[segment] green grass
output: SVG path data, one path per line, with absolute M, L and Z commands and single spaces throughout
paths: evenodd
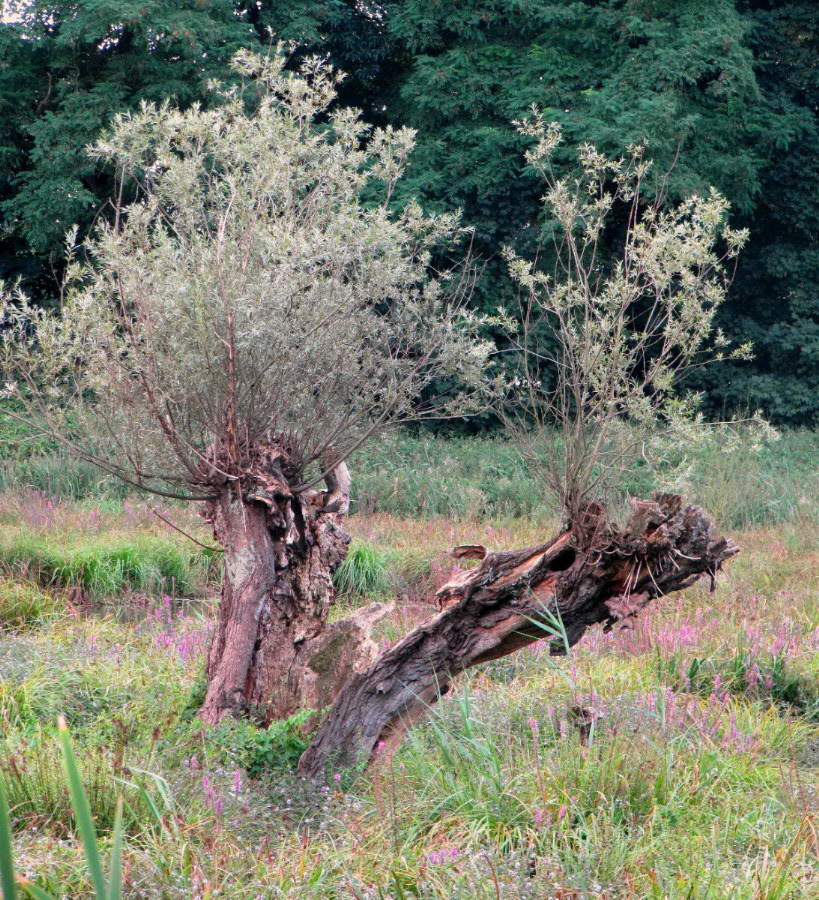
M 67 458 L 63 455 L 45 452 L 18 460 L 8 460 L 0 466 L 0 491 L 16 491 L 26 489 L 42 491 L 48 495 L 77 500 L 87 498 L 124 498 L 131 490 L 128 486 L 106 474 L 91 464 Z
M 164 536 L 145 534 L 71 536 L 66 540 L 56 540 L 21 529 L 7 529 L 0 537 L 0 570 L 9 575 L 23 575 L 41 586 L 78 589 L 95 596 L 112 596 L 127 590 L 157 594 L 188 595 L 206 578 L 213 563 L 212 556 L 194 545 Z
M 566 659 L 553 660 L 536 647 L 471 671 L 411 734 L 396 756 L 364 777 L 342 772 L 325 783 L 303 782 L 292 770 L 308 724 L 301 718 L 262 732 L 243 722 L 205 733 L 193 714 L 200 696 L 209 617 L 176 612 L 162 603 L 139 621 L 34 611 L 0 634 L 0 780 L 9 798 L 16 866 L 56 896 L 94 896 L 62 771 L 54 723 L 61 713 L 69 722 L 103 857 L 112 840 L 118 795 L 123 795 L 123 896 L 258 898 L 412 900 L 543 900 L 560 895 L 585 900 L 813 900 L 817 873 L 815 816 L 819 810 L 819 728 L 810 705 L 819 694 L 818 598 L 819 538 L 802 524 L 735 535 L 744 548 L 710 595 L 703 586 L 660 602 L 630 630 L 612 636 L 593 631 Z M 433 609 L 419 595 L 446 577 L 452 566 L 442 550 L 459 540 L 501 547 L 529 545 L 552 527 L 548 522 L 413 521 L 382 513 L 350 520 L 355 536 L 346 603 L 365 602 L 369 595 L 404 591 L 381 634 L 393 641 Z M 578 726 L 577 707 L 592 711 L 593 726 L 585 735 Z M 23 580 L 5 583 L 6 593 L 43 591 Z M 94 538 L 102 543 L 116 533 L 104 524 Z
M 6 740 L 0 743 L 0 787 L 14 813 L 16 830 L 36 828 L 58 834 L 71 835 L 74 828 L 72 803 L 53 734 L 50 730 L 27 740 Z M 97 829 L 102 834 L 110 834 L 115 826 L 118 795 L 124 795 L 127 801 L 125 828 L 132 832 L 148 820 L 148 808 L 137 784 L 127 784 L 128 761 L 120 756 L 115 746 L 110 753 L 102 747 L 83 753 L 80 769 L 86 792 Z
M 0 632 L 12 630 L 24 630 L 51 620 L 65 614 L 66 608 L 64 600 L 53 593 L 42 590 L 29 583 L 4 580 L 0 582 Z
M 383 512 L 406 517 L 441 517 L 451 519 L 506 518 L 535 515 L 542 517 L 552 511 L 541 490 L 533 481 L 515 446 L 501 439 L 457 439 L 439 440 L 428 437 L 414 438 L 404 435 L 391 436 L 359 453 L 350 464 L 353 475 L 353 508 L 367 514 Z
M 367 446 L 350 461 L 353 478 L 353 510 L 367 514 L 384 513 L 406 517 L 438 517 L 457 520 L 503 520 L 516 517 L 551 518 L 556 514 L 542 486 L 535 480 L 512 443 L 500 437 L 439 439 L 424 433 L 414 437 L 405 433 L 394 433 Z M 805 430 L 784 431 L 780 440 L 761 446 L 749 441 L 736 443 L 714 438 L 683 454 L 672 446 L 665 464 L 670 480 L 711 512 L 725 528 L 751 528 L 805 519 L 819 521 L 819 475 L 815 461 L 819 455 L 819 433 Z M 42 451 L 8 456 L 0 469 L 0 492 L 35 490 L 56 498 L 114 503 L 128 495 L 125 486 L 91 466 Z M 645 496 L 658 484 L 641 455 L 636 453 L 614 497 Z
M 59 734 L 67 793 L 70 798 L 72 817 L 80 836 L 86 865 L 93 888 L 95 900 L 122 900 L 122 863 L 123 797 L 116 797 L 108 875 L 104 874 L 98 843 L 97 831 L 100 821 L 100 813 L 94 814 L 82 773 L 76 759 L 64 722 L 60 721 Z M 18 884 L 21 891 L 35 900 L 58 900 L 31 879 L 15 872 L 14 851 L 11 824 L 10 803 L 17 813 L 31 798 L 27 792 L 19 803 L 15 803 L 15 795 L 8 792 L 9 784 L 16 786 L 22 781 L 16 768 L 13 780 L 0 778 L 0 885 L 5 900 L 15 900 Z
M 553 518 L 556 511 L 520 457 L 514 445 L 502 439 L 440 439 L 399 435 L 367 448 L 352 461 L 354 508 L 366 513 L 389 513 L 397 516 L 503 520 L 516 517 Z M 819 433 L 807 431 L 785 432 L 779 441 L 760 447 L 750 442 L 729 445 L 710 440 L 684 458 L 669 454 L 667 469 L 689 497 L 707 508 L 725 528 L 749 528 L 805 519 L 819 521 Z M 618 489 L 618 496 L 646 496 L 658 485 L 641 456 L 636 454 Z
M 85 851 L 63 772 L 56 717 L 68 720 L 102 860 L 113 843 L 118 796 L 123 796 L 123 897 L 306 900 L 548 900 L 815 900 L 819 802 L 819 530 L 816 513 L 815 434 L 786 434 L 776 449 L 707 450 L 691 462 L 691 485 L 741 547 L 710 595 L 702 585 L 657 603 L 629 630 L 608 636 L 594 630 L 564 659 L 555 661 L 535 647 L 482 666 L 464 676 L 392 757 L 364 776 L 341 772 L 326 783 L 301 781 L 293 767 L 311 724 L 301 717 L 260 732 L 244 722 L 205 732 L 197 721 L 219 560 L 169 529 L 138 500 L 107 493 L 98 501 L 27 489 L 0 495 L 0 783 L 9 799 L 15 865 L 56 897 L 94 897 Z M 535 545 L 553 534 L 557 520 L 507 442 L 401 437 L 351 462 L 359 514 L 350 518 L 351 552 L 335 578 L 345 608 L 375 599 L 396 599 L 394 612 L 378 626 L 377 640 L 388 646 L 434 611 L 433 592 L 454 570 L 446 549 L 458 543 L 481 543 L 494 550 Z M 162 512 L 199 539 L 209 539 L 194 510 L 172 506 Z M 650 486 L 636 463 L 628 489 L 643 495 Z M 194 606 L 160 597 L 172 593 L 199 598 Z M 591 711 L 592 727 L 581 730 L 577 709 Z M 106 603 L 79 603 L 84 595 L 101 597 Z
M 336 589 L 344 598 L 359 599 L 363 597 L 374 597 L 387 594 L 392 586 L 390 571 L 391 554 L 387 551 L 379 549 L 367 543 L 359 542 L 351 545 L 344 561 L 334 575 L 333 581 Z

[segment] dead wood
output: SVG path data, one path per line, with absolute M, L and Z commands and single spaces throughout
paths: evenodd
M 466 668 L 510 654 L 532 642 L 546 638 L 553 654 L 565 653 L 591 626 L 599 624 L 608 629 L 637 614 L 653 599 L 688 587 L 704 575 L 713 581 L 724 561 L 739 551 L 731 541 L 719 536 L 701 508 L 685 504 L 678 495 L 655 493 L 650 501 L 635 501 L 631 518 L 623 529 L 607 523 L 601 505 L 588 506 L 576 525 L 543 545 L 515 551 L 491 552 L 480 546 L 455 548 L 454 557 L 482 559 L 478 567 L 458 574 L 437 592 L 443 610 L 426 620 L 380 657 L 368 671 L 353 676 L 341 690 L 299 765 L 302 773 L 315 776 L 329 769 L 368 764 L 377 748 L 388 754 L 401 741 L 404 731 L 449 689 L 452 679 Z

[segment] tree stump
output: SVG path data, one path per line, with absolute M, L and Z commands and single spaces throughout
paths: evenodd
M 242 484 L 230 483 L 203 510 L 224 550 L 224 572 L 221 603 L 207 662 L 208 690 L 199 716 L 206 724 L 215 725 L 227 716 L 249 715 L 264 724 L 290 716 L 301 709 L 325 709 L 352 676 L 368 669 L 378 656 L 378 646 L 369 638 L 372 625 L 390 609 L 386 604 L 375 604 L 331 625 L 326 622 L 335 594 L 331 577 L 346 555 L 349 537 L 342 524 L 349 507 L 349 475 L 343 462 L 326 474 L 327 491 L 292 492 L 281 461 L 287 456 L 274 446 L 259 456 L 257 467 L 246 475 Z

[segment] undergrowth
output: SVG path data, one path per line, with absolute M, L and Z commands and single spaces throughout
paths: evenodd
M 51 620 L 65 614 L 67 607 L 64 599 L 54 593 L 42 590 L 30 583 L 5 580 L 0 580 L 0 632 L 14 630 L 23 630 Z
M 23 528 L 6 528 L 0 535 L 0 572 L 13 577 L 25 577 L 44 587 L 72 588 L 97 596 L 115 595 L 127 590 L 157 594 L 188 595 L 204 584 L 217 564 L 212 554 L 190 543 L 164 536 L 141 533 L 82 535 L 71 535 L 64 540 L 31 532 Z
M 31 595 L 33 605 L 0 634 L 0 781 L 10 800 L 16 865 L 57 896 L 93 897 L 60 764 L 54 724 L 61 713 L 68 718 L 103 850 L 110 844 L 118 794 L 123 797 L 123 896 L 177 898 L 423 900 L 566 900 L 813 900 L 817 875 L 815 817 L 819 811 L 819 728 L 813 710 L 819 684 L 818 540 L 802 527 L 739 535 L 744 552 L 726 568 L 713 595 L 699 587 L 656 603 L 625 632 L 606 634 L 594 629 L 564 659 L 553 659 L 540 644 L 473 670 L 415 727 L 396 756 L 380 759 L 369 773 L 331 772 L 321 781 L 302 780 L 294 769 L 313 723 L 306 713 L 265 730 L 243 721 L 206 731 L 196 718 L 210 617 L 162 599 L 138 620 L 52 610 L 63 595 L 23 581 L 4 583 L 4 596 Z M 348 602 L 363 602 L 389 580 L 389 594 L 415 577 L 420 592 L 452 573 L 442 550 L 459 540 L 503 548 L 533 543 L 546 525 L 524 521 L 495 524 L 411 521 L 383 514 L 351 521 L 363 576 L 349 582 Z M 402 595 L 380 638 L 387 645 L 435 609 L 413 591 Z
M 593 628 L 565 659 L 552 659 L 541 644 L 468 672 L 413 731 L 395 756 L 379 759 L 370 773 L 329 772 L 323 781 L 303 780 L 294 769 L 316 719 L 306 713 L 264 729 L 244 720 L 206 731 L 197 718 L 220 558 L 170 529 L 137 499 L 110 493 L 91 501 L 79 481 L 63 490 L 58 469 L 28 462 L 27 479 L 48 472 L 50 480 L 19 488 L 20 469 L 7 462 L 4 476 L 14 491 L 0 497 L 0 784 L 9 798 L 16 868 L 58 897 L 94 897 L 64 777 L 56 728 L 58 715 L 68 720 L 103 852 L 112 845 L 117 795 L 123 798 L 123 897 L 301 900 L 726 900 L 814 900 L 819 848 L 819 540 L 816 523 L 815 435 L 787 434 L 775 454 L 739 451 L 692 460 L 692 485 L 743 549 L 720 575 L 714 595 L 701 586 L 652 604 L 628 630 L 607 634 Z M 395 608 L 375 636 L 385 650 L 435 610 L 434 591 L 456 568 L 446 549 L 461 543 L 483 544 L 493 550 L 536 545 L 553 534 L 558 522 L 505 442 L 402 437 L 351 465 L 359 514 L 350 518 L 351 552 L 334 577 L 345 609 L 375 599 L 393 599 Z M 193 510 L 168 505 L 161 514 L 205 544 L 211 538 Z M 636 462 L 629 491 L 643 496 L 650 486 Z M 738 524 L 766 526 L 737 534 Z
M 513 443 L 500 439 L 442 439 L 395 435 L 358 454 L 352 461 L 354 505 L 360 512 L 456 519 L 554 518 L 556 511 L 530 473 Z M 652 469 L 674 471 L 674 484 L 711 512 L 723 527 L 746 529 L 802 519 L 819 520 L 819 474 L 815 465 L 819 452 L 819 434 L 809 431 L 790 431 L 773 444 L 760 446 L 750 441 L 728 442 L 710 441 L 675 458 L 672 447 L 664 464 L 654 460 Z M 611 501 L 615 506 L 628 496 L 646 497 L 659 484 L 642 454 L 637 453 Z

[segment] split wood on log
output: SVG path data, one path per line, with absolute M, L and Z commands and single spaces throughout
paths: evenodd
M 601 624 L 607 629 L 637 614 L 650 600 L 688 587 L 704 574 L 713 580 L 724 561 L 739 551 L 729 539 L 716 536 L 713 526 L 701 508 L 685 504 L 679 495 L 654 493 L 651 501 L 634 501 L 631 520 L 621 529 L 605 522 L 605 511 L 600 504 L 589 504 L 581 521 L 544 545 L 521 550 L 492 553 L 477 545 L 454 549 L 455 558 L 481 558 L 480 566 L 458 574 L 437 592 L 443 609 L 417 627 L 377 660 L 368 671 L 355 675 L 341 690 L 298 766 L 303 774 L 314 775 L 333 769 L 366 765 L 378 747 L 386 754 L 399 744 L 406 729 L 448 690 L 453 678 L 468 667 L 505 656 L 532 642 L 548 638 L 552 654 L 565 653 L 591 625 Z

